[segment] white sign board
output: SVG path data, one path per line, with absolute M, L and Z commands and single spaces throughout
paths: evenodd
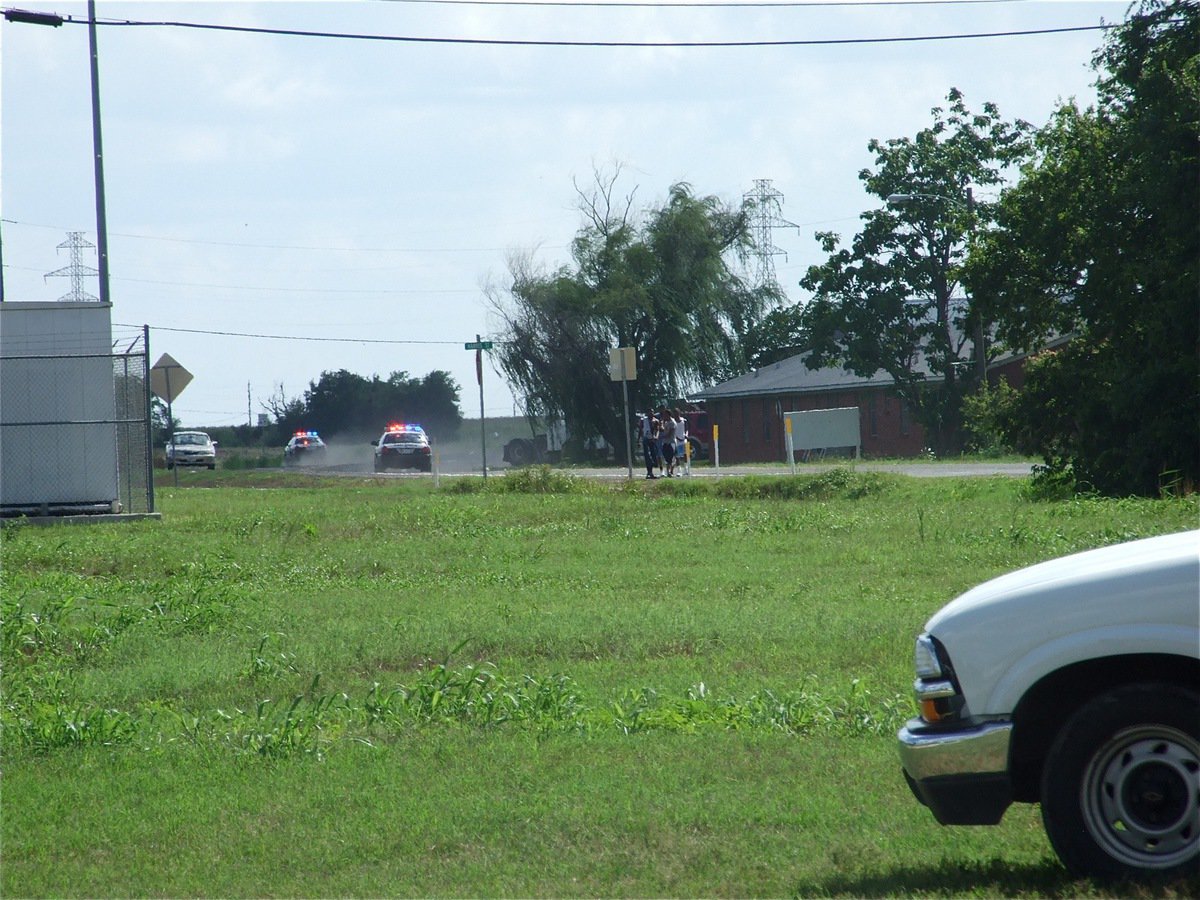
M 172 403 L 190 382 L 193 378 L 192 374 L 170 356 L 164 353 L 150 370 L 150 383 L 152 392 L 162 400 L 168 403 Z
M 610 349 L 610 380 L 615 382 L 636 380 L 637 376 L 635 347 L 622 347 L 620 348 Z
M 785 420 L 791 426 L 788 430 L 790 437 L 789 457 L 797 450 L 808 450 L 841 447 L 855 447 L 857 458 L 860 454 L 861 442 L 860 413 L 857 407 L 842 408 L 784 413 Z

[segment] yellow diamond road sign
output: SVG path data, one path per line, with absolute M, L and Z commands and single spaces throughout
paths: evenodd
M 150 384 L 152 392 L 162 400 L 168 403 L 172 403 L 192 380 L 194 376 L 165 352 L 150 370 Z

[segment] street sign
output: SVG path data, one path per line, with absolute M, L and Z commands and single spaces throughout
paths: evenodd
M 170 405 L 193 379 L 193 375 L 170 356 L 164 353 L 150 370 L 150 382 L 152 393 Z
M 477 332 L 476 341 L 465 343 L 464 349 L 476 351 L 476 372 L 479 389 L 480 403 L 482 473 L 485 480 L 488 476 L 487 468 L 486 437 L 486 420 L 484 399 L 482 351 L 491 349 L 493 345 L 491 341 L 483 341 Z
M 610 356 L 609 365 L 611 382 L 637 380 L 637 373 L 635 347 L 622 347 L 620 348 L 610 349 Z

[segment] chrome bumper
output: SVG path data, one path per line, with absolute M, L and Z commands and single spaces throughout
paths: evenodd
M 918 719 L 909 722 L 898 734 L 902 764 L 907 772 L 918 781 L 934 777 L 967 774 L 987 774 L 1007 771 L 1009 746 L 1012 728 L 1012 722 L 990 722 L 964 730 L 949 731 L 929 729 Z
M 1011 781 L 1008 772 L 1008 757 L 1012 728 L 1012 722 L 990 722 L 954 731 L 930 729 L 921 719 L 914 719 L 898 732 L 900 754 L 905 776 L 915 796 L 930 809 L 941 824 L 996 824 L 1012 801 Z

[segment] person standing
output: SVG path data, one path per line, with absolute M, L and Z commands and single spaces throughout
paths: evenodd
M 641 419 L 641 438 L 647 474 L 646 479 L 655 479 L 654 469 L 659 463 L 659 422 L 649 410 Z
M 670 409 L 664 406 L 660 412 L 660 438 L 662 458 L 660 462 L 660 472 L 665 468 L 667 477 L 674 477 L 675 455 L 675 440 L 676 424 Z
M 688 451 L 688 433 L 687 420 L 681 411 L 677 408 L 672 411 L 675 422 L 675 436 L 676 442 L 675 461 L 677 466 L 682 466 L 684 473 L 690 475 L 690 455 Z

